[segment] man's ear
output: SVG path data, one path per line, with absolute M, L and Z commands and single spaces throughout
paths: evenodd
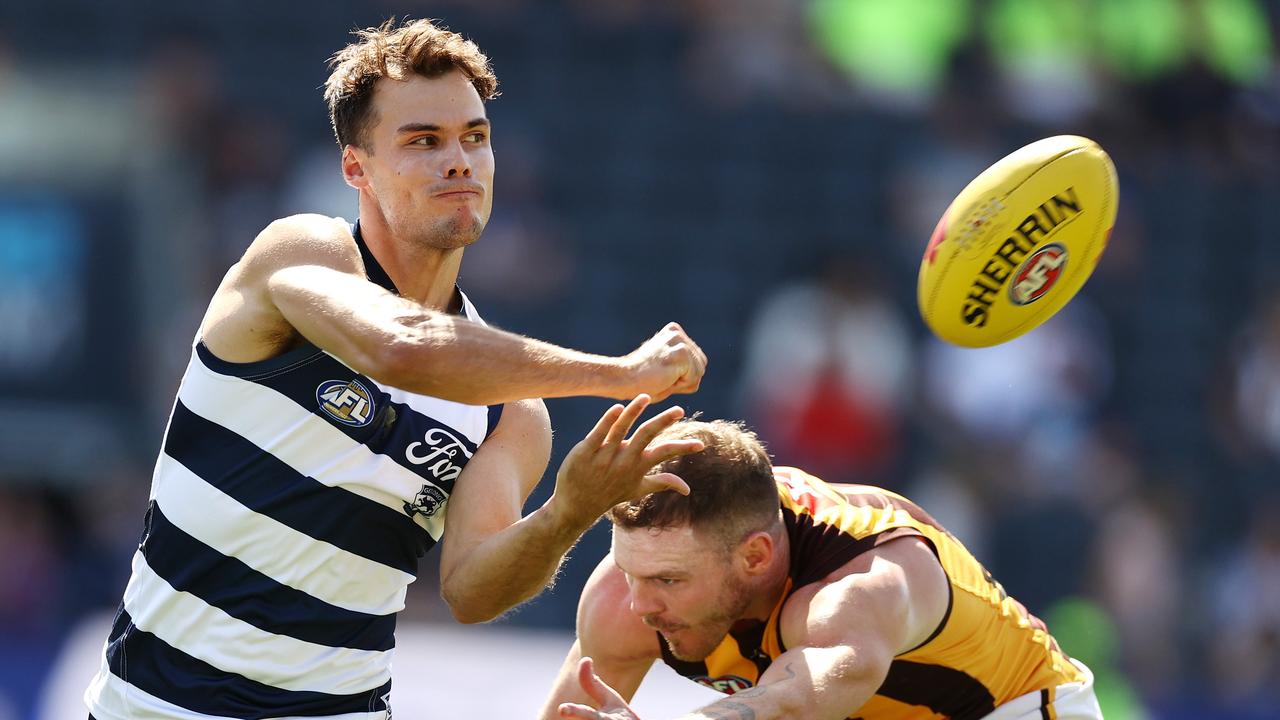
M 736 554 L 742 568 L 748 575 L 758 575 L 764 573 L 770 566 L 777 549 L 775 540 L 770 533 L 763 531 L 757 531 L 750 534 L 739 546 Z
M 344 147 L 341 159 L 341 166 L 345 182 L 350 186 L 356 189 L 366 189 L 369 185 L 369 179 L 365 172 L 364 163 L 368 154 L 356 146 L 348 144 Z

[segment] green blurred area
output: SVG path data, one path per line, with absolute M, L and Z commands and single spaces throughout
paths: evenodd
M 1117 665 L 1119 658 L 1118 633 L 1111 618 L 1101 606 L 1087 599 L 1076 597 L 1065 599 L 1055 604 L 1047 614 L 1046 621 L 1065 654 L 1087 665 L 1094 674 L 1095 692 L 1104 715 L 1109 720 L 1144 720 L 1149 717 L 1137 693 L 1127 681 Z
M 1274 41 L 1262 0 L 994 0 L 984 3 L 961 0 L 813 0 L 808 9 L 813 41 L 829 60 L 856 83 L 874 88 L 927 93 L 938 87 L 957 51 L 972 37 L 1002 66 L 1051 74 L 1088 66 L 1130 82 L 1152 82 L 1179 71 L 1197 60 L 1229 82 L 1251 86 L 1263 82 L 1273 59 Z

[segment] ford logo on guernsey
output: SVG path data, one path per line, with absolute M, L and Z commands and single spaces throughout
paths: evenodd
M 372 394 L 361 382 L 354 380 L 330 380 L 323 383 L 317 388 L 316 395 L 320 409 L 327 415 L 342 424 L 354 427 L 361 427 L 369 425 L 373 418 L 375 409 Z

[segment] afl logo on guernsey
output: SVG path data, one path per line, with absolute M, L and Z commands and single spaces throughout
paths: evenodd
M 1067 262 L 1067 249 L 1059 243 L 1050 243 L 1027 258 L 1014 274 L 1013 279 L 1009 287 L 1009 295 L 1012 302 L 1020 306 L 1032 303 L 1044 296 L 1056 283 L 1061 276 Z
M 702 685 L 722 693 L 731 695 L 750 688 L 754 685 L 750 680 L 736 675 L 723 675 L 713 678 L 706 676 L 698 676 L 690 679 Z
M 363 427 L 369 425 L 374 415 L 374 402 L 371 392 L 361 383 L 354 379 L 349 381 L 339 380 L 326 381 L 317 388 L 316 397 L 321 410 L 327 415 L 342 424 L 354 427 Z

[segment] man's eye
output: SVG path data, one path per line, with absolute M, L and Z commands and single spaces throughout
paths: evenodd
M 467 136 L 468 141 L 478 143 L 483 143 L 486 139 L 486 135 L 481 132 L 475 132 L 477 133 L 472 133 Z
M 659 578 L 660 583 L 666 586 L 671 586 L 677 583 L 679 580 L 672 578 Z
M 437 142 L 436 138 L 432 136 L 422 136 L 411 141 L 412 144 L 431 146 L 435 145 Z

